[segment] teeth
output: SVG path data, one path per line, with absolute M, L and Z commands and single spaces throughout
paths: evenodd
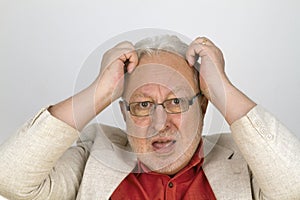
M 167 142 L 161 141 L 156 142 L 159 143 L 167 143 L 171 141 L 165 141 Z

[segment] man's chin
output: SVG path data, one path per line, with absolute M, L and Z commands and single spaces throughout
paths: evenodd
M 148 155 L 145 159 L 145 157 L 141 157 L 140 160 L 149 170 L 155 172 L 163 174 L 171 175 L 176 173 L 181 169 L 184 162 L 180 161 L 180 156 L 176 155 L 174 151 L 170 152 L 161 154 L 163 153 L 161 153 L 157 154 L 156 152 L 154 152 L 150 155 L 152 156 Z
M 173 163 L 171 164 L 161 168 L 158 168 L 155 170 L 152 170 L 157 173 L 169 175 L 173 175 L 180 171 L 184 166 L 182 166 L 178 163 Z

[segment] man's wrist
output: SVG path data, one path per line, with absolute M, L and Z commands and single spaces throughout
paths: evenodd
M 228 81 L 224 81 L 222 85 L 222 86 L 217 89 L 212 91 L 211 103 L 220 111 L 228 123 L 231 124 L 245 115 L 257 104 L 254 102 L 244 94 L 238 89 L 230 82 Z
M 114 101 L 118 97 L 114 97 L 114 89 L 109 88 L 109 87 L 104 84 L 101 83 L 101 81 L 97 82 L 96 82 L 91 86 L 94 91 L 94 98 L 93 96 L 94 102 L 94 107 L 96 115 L 97 115 Z

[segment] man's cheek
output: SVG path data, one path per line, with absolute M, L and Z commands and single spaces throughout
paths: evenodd
M 147 137 L 147 133 L 146 135 L 148 128 L 148 126 L 142 123 L 141 125 L 141 123 L 137 123 L 137 122 L 131 119 L 126 122 L 126 131 L 128 135 L 129 136 L 140 138 L 145 138 Z
M 150 117 L 141 117 L 131 116 L 131 123 L 138 128 L 142 128 L 147 127 L 149 126 L 151 122 Z
M 181 129 L 180 128 L 183 124 L 183 120 L 182 122 L 183 117 L 181 113 L 179 114 L 171 114 L 169 119 L 172 124 L 176 126 L 177 129 Z
M 190 140 L 194 138 L 196 134 L 199 134 L 199 130 L 203 129 L 201 128 L 203 123 L 202 122 L 201 114 L 193 112 L 195 113 L 191 113 L 184 115 L 182 115 L 179 129 L 180 131 L 183 135 L 182 136 L 183 139 L 188 139 Z
M 142 133 L 140 132 L 145 132 L 151 123 L 151 119 L 148 117 L 141 117 L 131 116 L 127 116 L 129 117 L 126 123 L 127 130 L 133 132 L 133 133 L 136 132 Z
M 147 149 L 147 143 L 145 139 L 138 138 L 130 136 L 128 138 L 130 144 L 132 148 L 135 152 L 140 153 L 145 152 Z

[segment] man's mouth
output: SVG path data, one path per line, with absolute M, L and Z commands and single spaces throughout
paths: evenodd
M 157 140 L 153 142 L 152 143 L 153 150 L 157 153 L 162 154 L 167 154 L 171 152 L 174 148 L 175 146 L 176 140 L 168 139 L 160 139 L 158 140 Z

